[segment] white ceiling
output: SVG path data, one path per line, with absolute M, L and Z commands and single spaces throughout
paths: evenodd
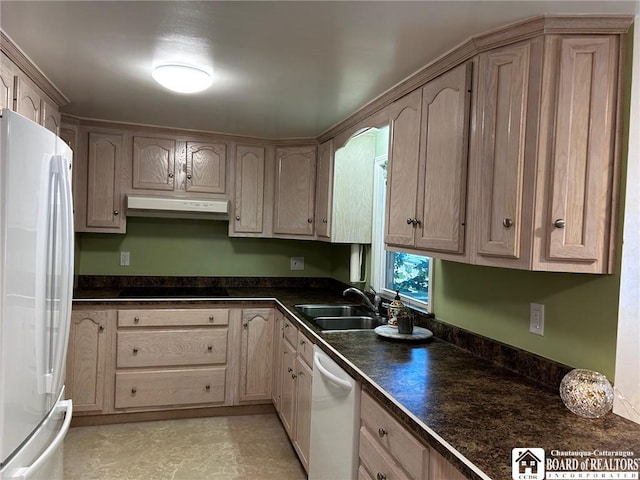
M 0 1 L 0 26 L 71 101 L 62 111 L 76 116 L 276 138 L 317 136 L 324 131 L 469 36 L 512 22 L 543 13 L 635 13 L 639 1 L 411 1 L 247 2 L 83 1 Z M 203 93 L 188 95 L 171 93 L 153 82 L 150 73 L 153 67 L 164 62 L 196 63 L 214 71 L 215 85 Z

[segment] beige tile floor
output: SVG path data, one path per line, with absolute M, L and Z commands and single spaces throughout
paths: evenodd
M 306 480 L 306 475 L 276 415 L 270 414 L 159 421 L 72 428 L 67 435 L 64 446 L 64 466 L 65 480 L 232 480 Z

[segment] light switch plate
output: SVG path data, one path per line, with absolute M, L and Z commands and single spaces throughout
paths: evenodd
M 544 304 L 532 303 L 530 305 L 530 326 L 529 331 L 534 334 L 542 336 L 544 335 Z
M 120 254 L 120 266 L 129 266 L 130 264 L 130 252 L 126 251 L 121 251 Z
M 297 270 L 299 271 L 304 270 L 304 257 L 291 257 L 290 262 L 290 270 L 294 271 Z

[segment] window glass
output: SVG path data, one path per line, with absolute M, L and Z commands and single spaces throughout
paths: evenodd
M 386 251 L 386 269 L 384 283 L 385 288 L 394 292 L 399 291 L 401 296 L 405 296 L 422 303 L 428 303 L 429 291 L 429 280 L 430 258 L 412 254 L 400 252 L 392 252 Z

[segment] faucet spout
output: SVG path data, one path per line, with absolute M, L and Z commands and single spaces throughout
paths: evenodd
M 357 288 L 353 287 L 350 287 L 343 291 L 343 297 L 350 293 L 358 295 L 362 301 L 374 314 L 377 318 L 380 317 L 379 308 L 379 301 L 374 305 L 369 299 L 366 294 Z

